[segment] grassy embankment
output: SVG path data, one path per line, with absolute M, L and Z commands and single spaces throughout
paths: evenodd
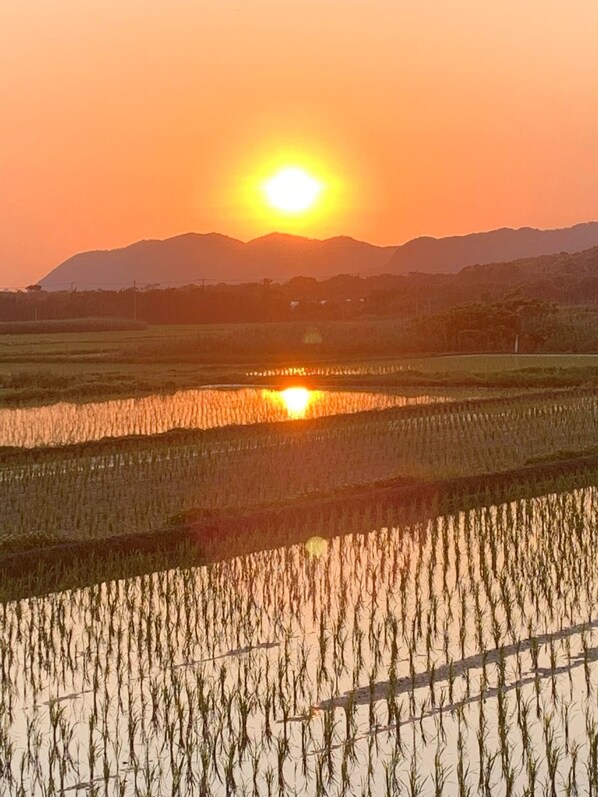
M 206 326 L 150 327 L 144 330 L 36 334 L 0 336 L 0 405 L 48 403 L 63 400 L 90 400 L 165 392 L 217 383 L 285 384 L 299 377 L 283 373 L 284 369 L 302 367 L 307 371 L 303 377 L 313 386 L 414 386 L 437 385 L 506 387 L 517 386 L 549 387 L 598 384 L 598 355 L 498 355 L 405 356 L 397 347 L 400 324 L 390 321 L 330 322 L 314 326 L 303 323 Z M 266 370 L 275 374 L 259 375 Z

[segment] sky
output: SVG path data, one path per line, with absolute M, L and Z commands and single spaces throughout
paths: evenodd
M 598 46 L 598 2 L 592 0 L 283 0 L 1 0 L 0 19 L 0 286 L 26 286 L 78 251 L 119 247 L 143 238 L 163 238 L 190 231 L 218 232 L 246 240 L 277 230 L 321 238 L 343 234 L 378 244 L 397 244 L 420 235 L 444 236 L 508 226 L 560 227 L 598 218 Z M 324 184 L 322 198 L 311 211 L 290 217 L 266 205 L 261 187 L 264 180 L 282 166 L 299 166 Z

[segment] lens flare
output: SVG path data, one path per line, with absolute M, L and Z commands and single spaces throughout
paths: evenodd
M 309 556 L 315 558 L 319 558 L 325 555 L 328 549 L 328 543 L 326 539 L 318 536 L 311 536 L 305 544 L 305 549 Z

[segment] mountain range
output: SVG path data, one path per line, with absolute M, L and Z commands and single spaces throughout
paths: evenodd
M 455 273 L 467 267 L 567 252 L 575 253 L 598 245 L 598 222 L 587 222 L 567 228 L 542 230 L 527 227 L 518 229 L 504 228 L 492 231 L 440 238 L 419 237 L 398 246 L 377 246 L 344 236 L 320 240 L 278 233 L 245 242 L 215 233 L 204 234 L 190 233 L 163 240 L 144 240 L 119 249 L 83 252 L 68 259 L 50 271 L 39 283 L 45 290 L 69 290 L 118 289 L 136 283 L 140 286 L 151 284 L 167 287 L 206 282 L 253 282 L 262 280 L 285 281 L 297 275 L 323 279 L 340 274 L 358 274 Z

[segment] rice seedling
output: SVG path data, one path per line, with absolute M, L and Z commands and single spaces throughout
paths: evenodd
M 454 389 L 447 391 L 407 391 L 309 390 L 305 388 L 292 388 L 277 390 L 248 387 L 228 388 L 223 387 L 178 391 L 172 394 L 157 394 L 139 398 L 126 398 L 95 402 L 62 402 L 43 406 L 0 408 L 0 446 L 33 447 L 70 445 L 108 438 L 160 434 L 173 429 L 203 429 L 277 422 L 289 419 L 325 417 L 340 414 L 379 410 L 394 407 L 421 406 L 436 403 L 444 403 L 485 394 L 481 391 Z
M 171 526 L 195 512 L 201 518 L 229 518 L 231 512 L 244 513 L 362 486 L 405 478 L 434 482 L 522 468 L 534 458 L 581 454 L 598 446 L 598 415 L 595 395 L 583 392 L 554 395 L 534 400 L 524 397 L 393 408 L 383 410 L 295 421 L 231 428 L 177 431 L 163 436 L 101 441 L 64 447 L 0 453 L 0 481 L 4 506 L 0 519 L 0 549 L 6 551 L 33 548 L 58 542 L 96 539 L 149 532 Z M 561 588 L 556 573 L 540 567 L 534 599 L 540 601 Z M 483 557 L 485 591 L 516 540 L 507 540 L 486 564 Z M 520 585 L 493 585 L 490 605 L 497 605 L 499 591 L 507 589 L 521 602 Z M 351 513 L 346 519 L 372 528 L 384 524 L 384 516 L 365 516 L 355 521 Z M 438 539 L 444 534 L 442 555 L 446 555 L 447 533 L 438 531 Z M 417 577 L 414 588 L 424 590 L 423 580 Z M 499 621 L 514 624 L 509 612 Z M 436 561 L 441 554 L 439 546 L 434 545 Z M 471 495 L 472 504 L 479 503 L 479 496 Z M 266 473 L 276 474 L 276 478 L 263 478 Z M 417 616 L 418 631 L 424 618 Z M 454 566 L 461 567 L 459 554 Z M 494 617 L 496 634 L 501 632 Z M 465 566 L 473 567 L 471 556 Z M 467 536 L 462 544 L 472 545 Z M 324 516 L 317 522 L 325 527 Z M 430 577 L 435 580 L 436 564 Z
M 364 528 L 328 539 L 327 546 L 296 545 L 237 556 L 209 565 L 158 569 L 150 573 L 0 603 L 0 792 L 8 796 L 83 793 L 108 795 L 349 794 L 519 795 L 596 793 L 598 765 L 597 652 L 596 634 L 598 503 L 594 486 L 421 518 L 408 524 Z
M 189 547 L 176 564 L 156 553 L 148 573 L 141 553 L 135 573 L 107 576 L 96 561 L 80 572 L 81 585 L 47 588 L 42 570 L 31 575 L 16 600 L 5 582 L 0 589 L 0 794 L 15 795 L 86 793 L 108 795 L 409 794 L 510 795 L 598 793 L 598 720 L 595 696 L 598 509 L 596 487 L 568 489 L 565 475 L 530 477 L 532 497 L 510 500 L 484 482 L 425 501 L 400 518 L 392 499 L 314 504 L 308 519 L 259 511 L 357 486 L 405 477 L 436 480 L 522 468 L 534 458 L 581 454 L 598 446 L 598 402 L 590 391 L 421 404 L 387 397 L 375 404 L 330 395 L 310 420 L 285 422 L 286 408 L 271 402 L 264 415 L 251 401 L 234 406 L 216 390 L 213 406 L 179 412 L 149 399 L 146 419 L 132 418 L 126 433 L 151 434 L 170 428 L 174 418 L 190 428 L 172 434 L 3 453 L 0 468 L 4 510 L 0 519 L 0 547 L 5 551 L 67 539 L 103 539 L 159 529 L 195 510 L 201 518 L 220 518 L 213 541 L 201 539 L 201 554 Z M 219 539 L 224 520 L 239 512 L 245 540 Z M 91 441 L 106 429 L 98 415 L 83 430 Z M 273 547 L 276 540 L 301 539 L 306 543 Z M 218 562 L 197 564 L 215 553 Z

